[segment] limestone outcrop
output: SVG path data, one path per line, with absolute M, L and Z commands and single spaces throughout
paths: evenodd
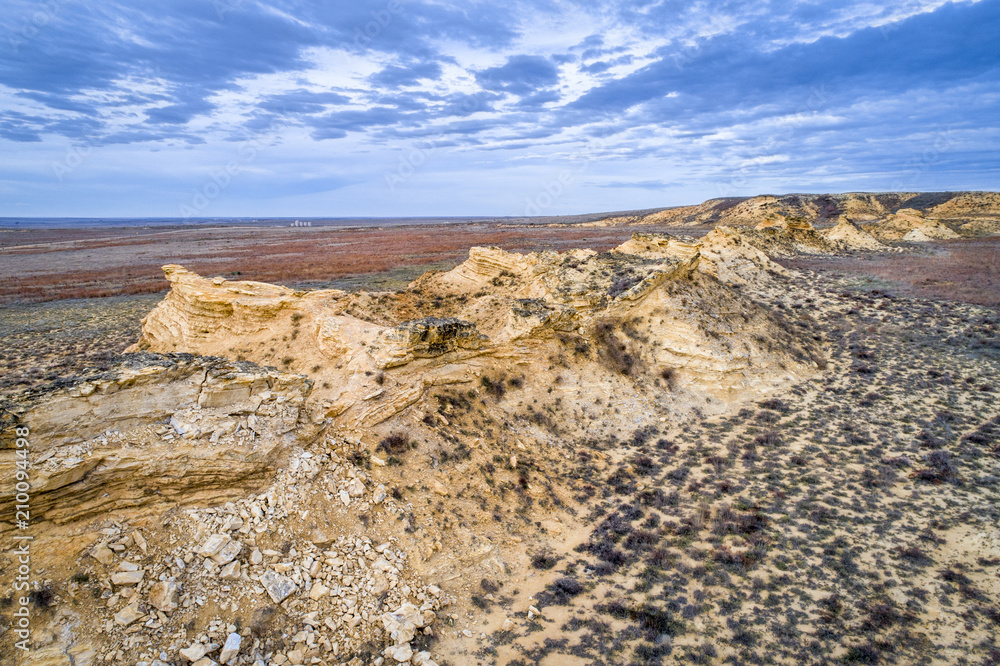
M 866 224 L 866 230 L 879 239 L 885 241 L 896 241 L 901 240 L 918 241 L 922 239 L 937 240 L 957 238 L 961 235 L 938 219 L 926 217 L 922 211 L 911 209 L 901 209 L 882 220 Z M 909 236 L 905 237 L 913 232 L 920 232 Z
M 0 431 L 6 444 L 14 427 L 28 427 L 32 443 L 32 521 L 44 527 L 32 551 L 66 582 L 62 593 L 89 595 L 72 613 L 53 622 L 52 640 L 37 645 L 56 664 L 64 653 L 108 663 L 208 662 L 270 654 L 281 646 L 281 663 L 296 664 L 313 657 L 432 665 L 435 661 L 421 637 L 433 633 L 437 612 L 451 602 L 437 582 L 458 591 L 471 571 L 473 581 L 510 576 L 514 566 L 528 567 L 520 526 L 536 525 L 569 552 L 586 532 L 566 502 L 588 486 L 548 474 L 576 456 L 572 442 L 628 437 L 639 425 L 721 412 L 818 373 L 827 360 L 823 339 L 810 318 L 773 309 L 757 294 L 778 291 L 791 274 L 770 260 L 754 241 L 755 234 L 814 235 L 810 228 L 782 228 L 772 231 L 717 229 L 700 241 L 638 234 L 613 251 L 513 253 L 496 248 L 472 248 L 467 260 L 449 271 L 427 273 L 397 292 L 300 291 L 263 283 L 202 277 L 173 264 L 163 268 L 172 290 L 144 319 L 142 336 L 121 365 L 105 373 L 70 379 L 0 404 Z M 0 450 L 2 478 L 15 479 L 16 451 Z M 493 492 L 516 494 L 519 509 L 501 513 Z M 0 485 L 0 499 L 11 505 L 16 487 Z M 611 454 L 595 447 L 594 460 Z
M 12 446 L 15 423 L 30 430 L 32 466 L 32 519 L 61 524 L 124 509 L 135 511 L 155 504 L 159 511 L 166 505 L 222 500 L 261 483 L 280 464 L 289 447 L 306 440 L 316 431 L 303 409 L 313 383 L 306 378 L 245 363 L 185 355 L 138 354 L 113 371 L 6 401 L 0 406 L 3 428 L 1 441 Z M 12 502 L 17 458 L 15 449 L 0 450 L 0 502 Z M 0 528 L 12 527 L 4 521 Z
M 685 260 L 698 259 L 696 266 L 697 270 L 730 285 L 760 284 L 776 276 L 787 276 L 788 272 L 751 243 L 741 231 L 728 227 L 717 227 L 700 240 L 684 239 L 665 234 L 634 233 L 630 239 L 615 249 L 614 252 L 649 258 L 669 257 Z
M 174 265 L 164 269 L 172 285 L 171 294 L 145 318 L 142 338 L 133 351 L 169 352 L 179 350 L 241 358 L 310 376 L 316 383 L 308 409 L 345 427 L 367 427 L 388 419 L 424 399 L 432 387 L 475 382 L 481 375 L 560 355 L 572 339 L 579 348 L 592 345 L 595 327 L 609 320 L 619 327 L 614 344 L 630 348 L 628 373 L 608 367 L 596 349 L 563 368 L 564 378 L 597 372 L 600 384 L 619 385 L 624 374 L 669 367 L 687 390 L 677 408 L 686 409 L 712 400 L 716 410 L 756 386 L 765 386 L 794 367 L 807 374 L 815 353 L 771 341 L 786 334 L 767 310 L 732 288 L 781 276 L 786 273 L 740 233 L 722 228 L 699 242 L 655 236 L 637 236 L 612 252 L 600 254 L 587 250 L 517 254 L 493 248 L 472 248 L 468 259 L 449 272 L 429 272 L 400 293 L 299 292 L 271 285 L 202 278 Z M 809 228 L 794 233 L 816 235 Z M 542 386 L 547 373 L 537 373 Z

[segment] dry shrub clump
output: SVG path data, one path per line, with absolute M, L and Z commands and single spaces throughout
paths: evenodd
M 594 341 L 598 349 L 599 358 L 609 369 L 624 375 L 631 375 L 636 365 L 636 358 L 616 335 L 616 322 L 610 319 L 601 319 L 595 324 L 594 335 Z

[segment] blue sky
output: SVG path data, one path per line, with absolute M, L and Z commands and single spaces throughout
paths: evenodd
M 360 216 L 557 214 L 644 208 L 699 202 L 707 198 L 761 193 L 1000 188 L 1000 0 L 867 2 L 570 0 L 453 3 L 412 0 L 329 2 L 230 0 L 87 1 L 79 0 L 7 0 L 0 21 L 0 216 Z

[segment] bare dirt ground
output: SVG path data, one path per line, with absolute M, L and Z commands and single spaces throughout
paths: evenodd
M 88 374 L 105 369 L 116 361 L 124 349 L 138 338 L 141 327 L 140 320 L 160 299 L 160 295 L 139 295 L 135 296 L 72 300 L 44 303 L 0 306 L 0 395 L 78 375 Z

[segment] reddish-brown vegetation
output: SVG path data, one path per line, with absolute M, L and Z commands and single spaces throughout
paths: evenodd
M 965 302 L 1000 308 L 1000 237 L 989 237 L 936 242 L 926 245 L 931 254 L 914 254 L 910 253 L 832 257 L 798 257 L 780 261 L 785 267 L 847 274 L 860 274 L 895 284 L 901 293 L 921 297 Z
M 619 244 L 633 233 L 628 228 L 560 227 L 476 223 L 472 224 L 420 225 L 360 229 L 326 228 L 247 227 L 42 230 L 9 231 L 0 235 L 0 302 L 27 302 L 160 292 L 167 290 L 160 266 L 176 262 L 197 273 L 284 284 L 307 285 L 357 276 L 373 275 L 406 267 L 418 267 L 464 260 L 471 245 L 495 245 L 512 251 L 561 250 L 586 246 L 602 252 Z

